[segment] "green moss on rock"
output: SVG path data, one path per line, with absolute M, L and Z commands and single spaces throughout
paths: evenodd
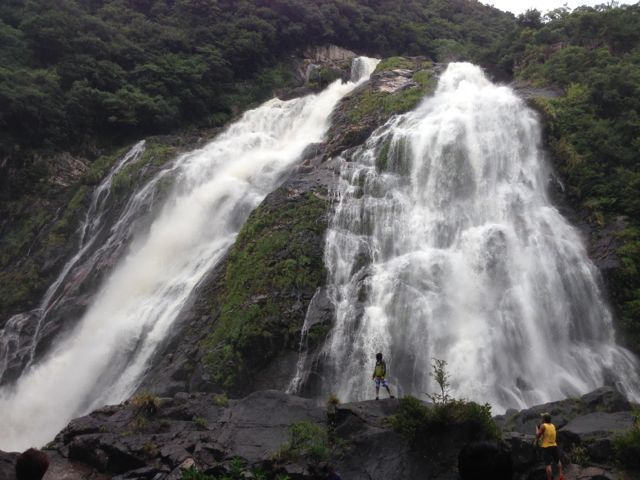
M 237 384 L 269 364 L 283 349 L 296 347 L 305 312 L 301 305 L 309 301 L 326 276 L 322 254 L 322 238 L 326 225 L 326 202 L 312 193 L 297 195 L 293 192 L 277 191 L 277 195 L 287 195 L 283 202 L 265 202 L 252 213 L 239 234 L 236 242 L 230 253 L 224 277 L 222 293 L 219 298 L 220 314 L 214 330 L 203 343 L 207 353 L 204 358 L 205 367 L 217 383 L 228 389 L 233 389 Z

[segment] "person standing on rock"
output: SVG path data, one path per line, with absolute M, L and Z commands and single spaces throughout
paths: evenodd
M 376 400 L 379 400 L 379 393 L 380 385 L 384 386 L 389 394 L 390 398 L 395 398 L 391 393 L 390 389 L 385 378 L 386 376 L 386 364 L 383 359 L 383 353 L 376 353 L 376 363 L 374 371 L 372 378 L 375 382 L 376 388 Z
M 559 455 L 556 439 L 556 430 L 555 426 L 551 421 L 551 416 L 548 412 L 541 415 L 544 422 L 537 426 L 536 431 L 536 437 L 540 443 L 543 453 L 543 457 L 546 467 L 547 480 L 553 480 L 553 465 L 554 463 L 558 465 L 559 473 L 559 480 L 564 480 L 562 465 Z

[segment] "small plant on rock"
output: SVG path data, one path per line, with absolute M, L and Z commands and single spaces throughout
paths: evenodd
M 213 401 L 214 405 L 221 407 L 228 407 L 229 405 L 229 400 L 226 394 L 222 393 L 223 394 L 215 394 L 213 397 Z
M 444 404 L 450 401 L 452 398 L 449 393 L 449 389 L 450 385 L 449 380 L 450 376 L 446 369 L 447 362 L 444 360 L 433 358 L 432 361 L 432 366 L 433 372 L 430 373 L 440 388 L 440 393 L 426 394 L 429 399 L 435 404 Z
M 569 453 L 569 457 L 572 463 L 580 465 L 584 467 L 590 464 L 590 460 L 589 454 L 587 450 L 584 446 L 575 445 Z
M 133 422 L 133 426 L 135 430 L 135 431 L 140 432 L 145 430 L 149 426 L 149 422 L 146 417 L 145 417 L 141 415 L 137 415 L 139 416 L 136 416 Z
M 157 446 L 154 442 L 150 441 L 143 446 L 143 451 L 145 455 L 147 458 L 151 458 L 155 457 L 158 453 L 159 451 Z
M 194 417 L 193 420 L 194 424 L 198 427 L 205 429 L 207 428 L 208 424 L 206 419 L 202 417 Z
M 182 472 L 182 480 L 216 480 L 215 477 L 205 474 L 199 471 L 193 467 L 190 468 Z
M 276 456 L 282 459 L 293 460 L 291 459 L 302 458 L 314 465 L 329 459 L 331 453 L 329 443 L 327 428 L 321 424 L 305 421 L 293 423 L 290 428 L 290 440 L 282 446 L 280 450 Z
M 133 396 L 131 400 L 131 404 L 141 412 L 147 415 L 151 416 L 156 414 L 161 404 L 160 399 L 156 396 L 148 392 L 142 392 Z
M 338 397 L 334 394 L 333 394 L 329 396 L 327 400 L 327 406 L 330 407 L 334 408 L 338 406 L 340 403 L 340 401 Z
M 617 461 L 624 466 L 631 469 L 640 469 L 640 411 L 636 411 L 634 414 L 635 418 L 634 426 L 626 433 L 615 438 L 614 441 L 614 450 Z

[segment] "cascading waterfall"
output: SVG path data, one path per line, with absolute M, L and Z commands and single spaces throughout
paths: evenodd
M 52 438 L 72 417 L 104 404 L 122 401 L 134 391 L 156 348 L 165 336 L 194 288 L 207 272 L 221 259 L 249 214 L 280 182 L 308 144 L 320 141 L 327 130 L 329 115 L 339 99 L 355 87 L 357 82 L 342 83 L 338 81 L 319 94 L 288 101 L 274 99 L 249 112 L 205 148 L 179 158 L 173 168 L 177 172 L 176 188 L 148 230 L 131 241 L 128 252 L 104 283 L 76 329 L 65 339 L 59 342 L 46 357 L 23 374 L 14 387 L 0 392 L 0 420 L 3 430 L 0 440 L 0 450 L 18 450 L 33 445 L 41 445 Z M 372 59 L 359 59 L 368 69 L 359 81 L 365 80 L 378 62 Z M 126 224 L 129 220 L 122 218 L 117 222 Z
M 540 145 L 540 128 L 535 115 L 509 88 L 492 85 L 477 66 L 454 62 L 441 77 L 436 92 L 412 112 L 392 118 L 343 164 L 334 215 L 327 236 L 325 253 L 337 321 L 322 351 L 325 393 L 336 393 L 342 401 L 370 398 L 373 394 L 372 377 L 376 351 L 384 352 L 393 389 L 420 397 L 438 390 L 430 375 L 432 358 L 447 360 L 453 396 L 491 403 L 498 410 L 526 406 L 577 395 L 613 381 L 634 400 L 640 399 L 639 363 L 631 353 L 615 344 L 611 316 L 599 286 L 599 273 L 589 259 L 579 235 L 550 203 L 546 193 L 549 174 Z
M 0 331 L 0 382 L 8 371 L 10 361 L 17 363 L 18 370 L 23 364 L 29 365 L 33 362 L 36 349 L 39 343 L 42 331 L 47 329 L 49 313 L 56 308 L 68 292 L 62 287 L 67 282 L 72 285 L 78 285 L 78 279 L 86 277 L 99 261 L 112 254 L 122 242 L 125 236 L 122 227 L 130 229 L 133 223 L 129 221 L 118 223 L 105 242 L 97 250 L 91 250 L 102 234 L 105 226 L 103 220 L 107 210 L 113 178 L 128 164 L 136 162 L 145 151 L 145 141 L 140 141 L 124 154 L 101 182 L 94 190 L 84 221 L 80 228 L 80 238 L 77 252 L 63 267 L 55 280 L 48 288 L 38 307 L 31 311 L 18 314 L 11 317 Z M 128 204 L 122 217 L 127 219 L 139 211 L 149 198 L 145 195 L 138 194 L 136 198 L 145 199 L 145 202 L 134 200 Z M 23 331 L 35 326 L 32 335 L 25 335 Z

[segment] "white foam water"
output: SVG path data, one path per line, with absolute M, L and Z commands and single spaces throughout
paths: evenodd
M 610 382 L 638 401 L 640 388 L 637 358 L 615 343 L 611 315 L 603 297 L 598 270 L 588 257 L 579 234 L 551 204 L 546 193 L 549 175 L 540 143 L 540 127 L 535 114 L 508 87 L 491 84 L 478 67 L 465 63 L 452 63 L 441 76 L 435 94 L 410 113 L 394 117 L 372 135 L 365 145 L 343 162 L 335 210 L 326 241 L 326 260 L 337 321 L 323 351 L 326 393 L 337 393 L 342 401 L 371 398 L 374 389 L 370 378 L 377 352 L 384 352 L 394 389 L 421 397 L 438 389 L 430 375 L 433 357 L 447 361 L 453 395 L 492 404 L 497 412 L 510 407 L 519 408 L 581 394 Z

